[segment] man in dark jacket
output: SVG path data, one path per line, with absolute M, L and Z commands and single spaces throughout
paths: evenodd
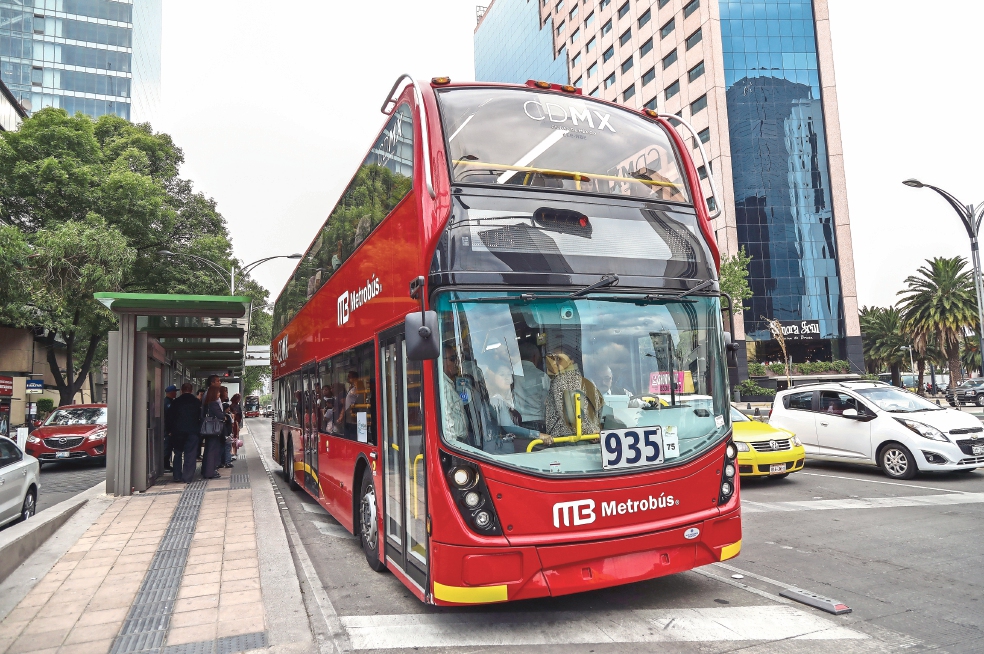
M 194 479 L 198 446 L 198 436 L 201 420 L 201 403 L 193 393 L 193 384 L 186 383 L 181 386 L 182 395 L 173 400 L 166 417 L 166 431 L 171 434 L 171 446 L 173 453 L 173 473 L 175 482 L 184 481 L 189 484 Z

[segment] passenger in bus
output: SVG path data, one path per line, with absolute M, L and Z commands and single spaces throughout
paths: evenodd
M 513 376 L 512 392 L 514 409 L 519 413 L 521 421 L 525 426 L 540 430 L 544 430 L 546 396 L 550 385 L 550 380 L 542 368 L 542 358 L 540 348 L 532 341 L 522 341 L 519 347 L 523 376 Z
M 442 395 L 443 423 L 443 428 L 447 437 L 453 440 L 462 442 L 467 441 L 467 425 L 464 410 L 464 401 L 457 391 L 455 383 L 460 374 L 459 360 L 456 348 L 452 344 L 446 343 L 443 348 L 443 365 L 441 391 Z
M 365 412 L 365 408 L 361 405 L 368 404 L 367 392 L 365 384 L 356 370 L 350 370 L 347 374 L 347 380 L 349 387 L 345 397 L 344 420 L 344 434 L 348 437 L 353 438 L 357 438 L 357 412 Z
M 576 435 L 575 393 L 581 392 L 582 419 L 581 434 L 600 434 L 600 418 L 605 401 L 593 382 L 583 377 L 577 365 L 561 347 L 548 354 L 546 360 L 547 374 L 551 377 L 549 394 L 545 411 L 547 432 L 553 437 Z

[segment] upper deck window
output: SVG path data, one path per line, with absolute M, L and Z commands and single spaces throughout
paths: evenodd
M 660 126 L 630 112 L 578 96 L 497 88 L 444 89 L 438 93 L 451 162 L 452 179 L 460 183 L 539 187 L 676 202 L 690 202 L 678 160 L 668 135 Z

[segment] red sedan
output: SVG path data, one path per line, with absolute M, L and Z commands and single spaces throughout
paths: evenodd
M 107 406 L 103 404 L 86 404 L 60 407 L 53 412 L 42 425 L 29 435 L 26 447 L 28 454 L 37 458 L 41 464 L 64 460 L 74 460 L 100 458 L 105 462 L 107 419 Z

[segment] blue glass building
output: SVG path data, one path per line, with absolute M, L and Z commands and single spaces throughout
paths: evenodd
M 159 99 L 160 67 L 161 0 L 0 0 L 0 77 L 28 112 L 51 106 L 63 108 L 70 113 L 82 112 L 94 117 L 110 113 L 130 120 L 134 95 L 142 97 L 143 120 L 152 117 Z
M 537 0 L 494 0 L 493 4 L 488 7 L 475 33 L 474 44 L 476 80 L 509 83 L 523 83 L 531 79 L 567 84 L 568 79 L 566 50 L 556 54 L 553 47 L 553 22 L 550 18 L 541 27 Z

